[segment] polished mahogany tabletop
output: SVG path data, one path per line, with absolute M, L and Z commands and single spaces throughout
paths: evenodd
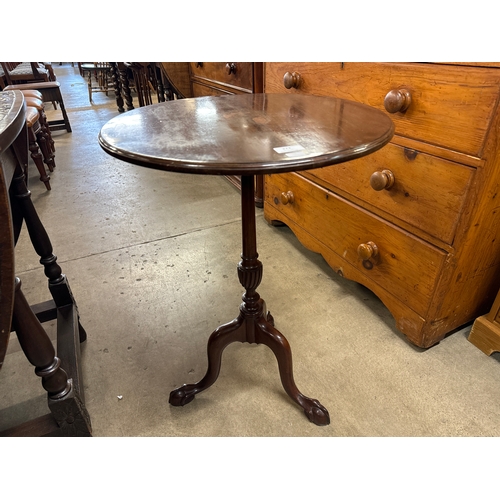
M 346 161 L 366 155 L 384 146 L 393 137 L 394 127 L 392 120 L 381 111 L 359 103 L 334 98 L 296 94 L 241 94 L 235 95 L 202 97 L 170 101 L 136 109 L 111 119 L 102 129 L 99 135 L 99 143 L 106 152 L 130 163 L 171 171 L 206 174 L 239 175 L 267 174 L 316 168 Z

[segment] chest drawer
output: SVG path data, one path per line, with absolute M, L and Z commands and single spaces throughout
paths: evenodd
M 466 197 L 468 187 L 475 169 L 392 144 L 388 144 L 380 150 L 368 156 L 331 167 L 303 172 L 300 174 L 327 188 L 335 187 L 431 235 L 448 244 L 452 244 L 454 235 Z
M 496 107 L 500 79 L 496 69 L 469 67 L 466 72 L 460 67 L 448 65 L 407 63 L 395 64 L 375 63 L 267 63 L 265 74 L 265 91 L 269 93 L 282 92 L 302 92 L 320 95 L 329 95 L 362 102 L 383 110 L 391 109 L 390 115 L 396 125 L 396 134 L 475 156 L 480 157 L 491 119 Z M 404 111 L 397 111 L 398 107 L 408 104 Z M 287 86 L 296 85 L 287 90 L 285 86 L 285 79 Z
M 195 63 L 190 61 L 190 70 L 194 80 L 198 79 L 202 81 L 207 79 L 211 84 L 218 83 L 224 85 L 228 85 L 249 91 L 253 91 L 253 68 L 252 63 L 233 63 L 211 62 Z
M 235 89 L 231 89 L 193 82 L 192 85 L 193 95 L 197 97 L 212 96 L 231 94 L 245 93 L 243 91 Z
M 321 237 L 321 241 L 346 261 L 419 314 L 423 315 L 427 310 L 432 297 L 434 286 L 447 254 L 422 240 L 394 226 L 294 173 L 266 175 L 265 198 L 265 205 L 270 204 L 276 208 L 287 218 L 296 223 L 317 238 Z

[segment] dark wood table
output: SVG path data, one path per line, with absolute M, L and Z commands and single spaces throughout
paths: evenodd
M 176 100 L 140 108 L 111 119 L 102 129 L 99 136 L 99 144 L 109 154 L 129 163 L 161 170 L 199 174 L 226 175 L 241 175 L 242 237 L 242 255 L 237 268 L 239 280 L 245 291 L 238 316 L 232 321 L 218 327 L 208 339 L 208 371 L 198 383 L 185 385 L 171 392 L 169 401 L 172 405 L 181 406 L 191 402 L 196 394 L 210 387 L 219 375 L 223 350 L 234 341 L 264 344 L 271 348 L 277 359 L 282 384 L 288 395 L 303 408 L 309 420 L 318 425 L 327 425 L 330 420 L 328 412 L 317 400 L 306 397 L 298 389 L 293 378 L 291 349 L 287 340 L 274 326 L 274 321 L 256 290 L 262 279 L 262 263 L 258 260 L 254 200 L 254 176 L 318 168 L 351 160 L 374 152 L 389 142 L 394 132 L 393 123 L 384 113 L 368 106 L 345 100 L 323 97 L 289 94 L 247 94 Z

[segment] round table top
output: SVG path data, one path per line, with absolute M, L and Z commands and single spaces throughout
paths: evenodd
M 14 91 L 4 91 L 0 93 L 0 153 L 9 148 L 18 135 L 24 124 L 25 117 L 24 102 L 24 96 L 20 91 L 16 90 Z
M 269 174 L 317 168 L 358 158 L 379 149 L 389 142 L 395 132 L 392 120 L 381 111 L 363 104 L 337 98 L 295 94 L 239 94 L 174 100 L 135 109 L 113 118 L 102 127 L 99 136 L 99 144 L 109 154 L 130 163 L 163 170 L 191 173 L 229 175 Z

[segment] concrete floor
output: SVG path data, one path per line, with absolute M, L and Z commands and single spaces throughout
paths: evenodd
M 500 354 L 487 357 L 467 340 L 470 324 L 427 351 L 415 348 L 395 329 L 393 317 L 369 290 L 337 276 L 319 256 L 302 247 L 288 227 L 270 227 L 257 208 L 258 249 L 265 273 L 259 291 L 293 349 L 295 382 L 304 394 L 317 399 L 330 411 L 331 425 L 319 428 L 308 421 L 299 407 L 288 398 L 281 385 L 276 360 L 268 347 L 234 343 L 224 351 L 221 374 L 215 384 L 182 409 L 168 405 L 169 391 L 182 384 L 198 381 L 206 371 L 206 341 L 215 327 L 236 317 L 243 292 L 235 273 L 241 250 L 239 192 L 223 178 L 161 172 L 129 165 L 104 154 L 96 139 L 102 124 L 118 114 L 113 95 L 95 94 L 95 105 L 89 106 L 86 83 L 68 63 L 55 67 L 74 133 L 56 132 L 56 169 L 51 176 L 52 191 L 46 191 L 33 164 L 29 183 L 33 200 L 52 241 L 59 262 L 69 280 L 89 339 L 82 345 L 85 397 L 95 436 L 500 436 Z M 47 412 L 46 397 L 37 378 L 13 337 L 0 377 L 0 430 Z M 16 266 L 25 294 L 32 303 L 49 299 L 45 275 L 24 233 L 17 247 Z M 53 325 L 47 325 L 49 335 L 54 336 Z

